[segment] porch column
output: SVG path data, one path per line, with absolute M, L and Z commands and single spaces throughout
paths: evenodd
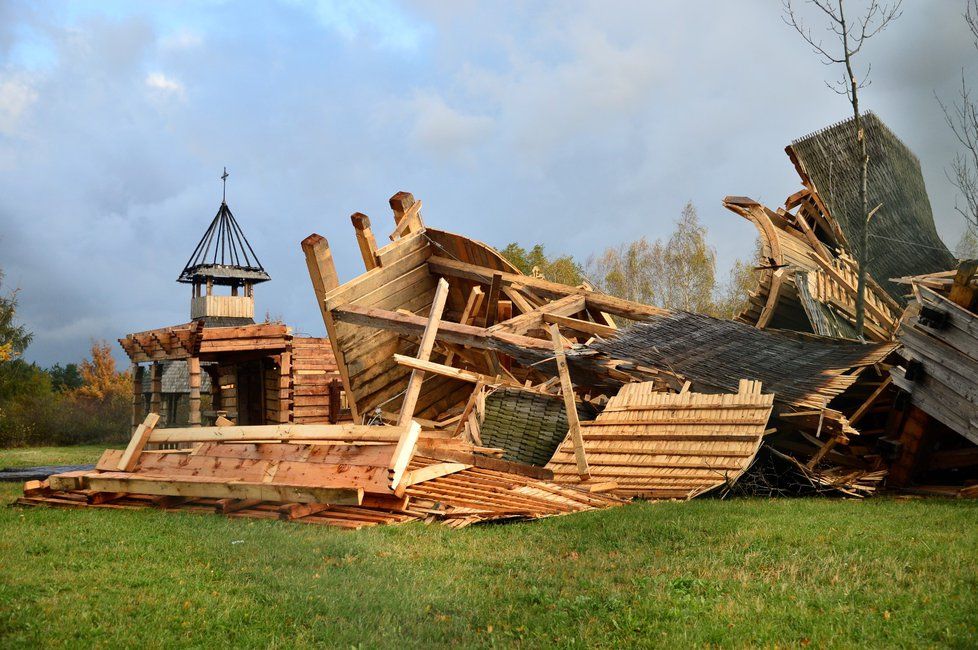
M 151 391 L 150 410 L 152 413 L 161 414 L 162 373 L 162 367 L 159 361 L 153 361 L 151 368 Z
M 144 412 L 144 403 L 142 391 L 142 386 L 144 374 L 144 367 L 137 363 L 133 363 L 131 373 L 133 380 L 132 407 L 132 413 L 131 430 L 135 432 L 135 429 L 143 420 L 145 416 Z
M 199 357 L 191 357 L 187 360 L 189 376 L 189 411 L 188 422 L 190 426 L 200 426 L 201 422 L 200 397 L 201 378 L 200 361 Z

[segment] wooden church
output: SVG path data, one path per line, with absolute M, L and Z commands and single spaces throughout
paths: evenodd
M 142 421 L 147 411 L 161 414 L 161 427 L 211 424 L 219 415 L 242 425 L 335 422 L 350 416 L 344 414 L 342 385 L 328 339 L 294 336 L 290 327 L 278 322 L 255 323 L 255 285 L 271 280 L 226 202 L 226 193 L 218 210 L 176 281 L 191 285 L 190 322 L 130 334 L 118 340 L 133 364 L 133 426 Z

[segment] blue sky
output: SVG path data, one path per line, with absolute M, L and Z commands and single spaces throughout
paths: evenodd
M 309 334 L 323 334 L 298 243 L 314 230 L 330 239 L 343 280 L 362 271 L 348 218 L 353 211 L 367 212 L 382 239 L 393 225 L 386 198 L 403 189 L 424 200 L 426 222 L 495 244 L 545 242 L 550 251 L 583 257 L 630 238 L 667 236 L 685 201 L 695 202 L 724 268 L 751 249 L 753 228 L 720 205 L 725 194 L 749 195 L 775 206 L 799 186 L 783 148 L 791 139 L 846 117 L 848 104 L 823 86 L 838 71 L 823 66 L 782 21 L 778 1 L 542 2 L 205 2 L 0 2 L 0 266 L 6 273 L 3 289 L 20 288 L 21 317 L 36 336 L 26 358 L 45 364 L 81 359 L 91 341 L 188 320 L 190 289 L 174 280 L 220 204 L 220 170 L 229 168 L 228 202 L 274 281 L 256 288 L 257 308 Z M 920 157 L 940 232 L 952 247 L 963 229 L 944 170 L 956 150 L 933 93 L 950 98 L 963 68 L 970 79 L 978 73 L 978 56 L 961 17 L 964 0 L 914 0 L 897 23 L 865 47 L 874 81 L 863 93 L 863 106 L 875 110 Z

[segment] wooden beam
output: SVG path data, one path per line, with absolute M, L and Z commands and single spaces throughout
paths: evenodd
M 513 383 L 508 380 L 493 377 L 475 372 L 457 368 L 434 362 L 421 360 L 414 357 L 399 354 L 395 354 L 394 359 L 397 364 L 416 370 L 473 383 L 481 382 L 490 385 L 502 383 Z
M 549 341 L 499 331 L 491 332 L 484 328 L 447 322 L 441 322 L 436 339 L 485 350 L 503 349 L 507 344 L 542 351 L 550 351 Z M 345 304 L 332 309 L 331 313 L 336 321 L 391 331 L 410 336 L 417 336 L 423 333 L 427 323 L 425 318 L 401 313 L 349 304 Z
M 361 255 L 365 266 L 368 271 L 380 265 L 376 254 L 377 248 L 376 240 L 371 228 L 369 217 L 363 213 L 355 212 L 351 217 Z
M 475 386 L 467 401 L 453 434 L 456 437 L 461 434 L 467 421 L 475 406 L 479 395 L 484 387 L 485 382 L 477 381 Z M 476 443 L 481 445 L 481 439 Z
M 556 324 L 551 324 L 550 330 L 557 368 L 560 378 L 566 414 L 569 426 L 569 434 L 573 443 L 578 473 L 582 481 L 590 480 L 590 472 L 586 457 L 583 438 L 577 411 L 573 388 L 559 329 Z
M 133 379 L 132 406 L 131 431 L 134 432 L 139 423 L 144 419 L 144 402 L 142 388 L 144 373 L 144 367 L 134 362 L 132 365 L 131 375 Z
M 442 462 L 418 469 L 406 472 L 402 480 L 402 485 L 406 487 L 452 474 L 472 467 L 471 465 L 453 462 Z
M 755 329 L 765 329 L 768 325 L 774 314 L 779 300 L 780 290 L 784 279 L 785 267 L 780 267 L 772 271 L 771 281 L 769 285 L 767 299 L 755 325 Z
M 391 240 L 395 239 L 395 236 L 402 237 L 420 230 L 423 226 L 420 219 L 420 201 L 416 201 L 411 193 L 400 191 L 393 195 L 389 200 L 389 204 L 394 214 L 395 228 L 395 232 L 391 236 Z M 413 211 L 410 209 L 416 205 L 418 206 Z
M 401 483 L 404 474 L 410 461 L 414 454 L 420 434 L 421 426 L 416 422 L 411 422 L 409 426 L 404 430 L 397 444 L 388 467 L 390 474 L 390 488 L 396 492 Z
M 149 413 L 141 424 L 137 426 L 126 449 L 118 463 L 118 470 L 126 472 L 131 472 L 137 464 L 142 450 L 149 441 L 154 428 L 160 419 L 158 413 Z
M 189 382 L 189 408 L 188 423 L 192 426 L 200 426 L 201 422 L 201 395 L 200 391 L 201 385 L 201 378 L 200 361 L 199 357 L 191 357 L 187 359 Z
M 459 324 L 470 324 L 474 317 L 478 313 L 485 295 L 480 286 L 473 286 L 468 297 L 466 304 L 459 319 Z M 455 351 L 450 351 L 446 357 L 445 364 L 450 366 L 455 356 Z
M 161 408 L 162 378 L 162 367 L 159 361 L 154 361 L 151 366 L 151 390 L 150 411 L 159 415 Z
M 242 426 L 227 424 L 220 426 L 155 429 L 151 433 L 147 442 L 158 443 L 219 442 L 269 441 L 274 442 L 331 441 L 351 443 L 364 442 L 396 442 L 404 434 L 401 427 L 375 426 L 346 423 L 344 424 L 289 424 Z
M 561 326 L 579 332 L 590 334 L 595 334 L 606 337 L 617 333 L 617 328 L 599 324 L 583 320 L 546 312 L 543 315 L 543 321 L 549 324 Z
M 480 266 L 466 263 L 440 256 L 431 256 L 427 262 L 432 273 L 444 276 L 461 278 L 487 285 L 491 284 L 493 275 L 500 274 L 503 286 L 517 284 L 524 285 L 552 298 L 574 295 L 584 296 L 588 307 L 634 320 L 640 320 L 648 316 L 665 315 L 671 313 L 667 310 L 626 300 L 580 287 L 574 287 L 553 282 L 540 278 L 496 271 Z
M 586 309 L 586 301 L 583 295 L 570 295 L 561 298 L 497 324 L 490 329 L 491 332 L 510 332 L 518 334 L 523 334 L 531 329 L 542 325 L 544 321 L 544 314 L 550 314 L 558 316 L 569 316 Z
M 99 474 L 88 474 L 80 478 L 82 485 L 88 489 L 109 492 L 121 492 L 152 495 L 168 495 L 184 497 L 246 499 L 260 501 L 314 503 L 326 503 L 340 505 L 360 505 L 363 498 L 363 488 L 328 488 L 255 482 L 232 482 L 222 478 L 181 476 L 177 478 L 146 477 L 136 474 L 107 472 Z M 51 477 L 56 480 L 58 475 Z
M 495 324 L 497 316 L 497 308 L 500 292 L 502 285 L 502 275 L 499 273 L 493 273 L 488 294 L 485 322 L 485 327 L 489 328 Z
M 353 420 L 358 422 L 359 416 L 355 396 L 352 390 L 347 364 L 341 346 L 333 343 L 338 337 L 335 323 L 330 310 L 326 308 L 325 299 L 327 293 L 338 287 L 338 280 L 327 240 L 318 234 L 313 233 L 303 240 L 301 244 L 314 292 L 334 354 L 337 367 L 344 385 Z
M 425 328 L 421 338 L 419 349 L 416 358 L 422 361 L 428 361 L 433 348 L 449 290 L 449 283 L 443 278 L 438 282 Z M 398 421 L 398 426 L 407 426 L 411 423 L 424 377 L 424 371 L 416 368 L 412 370 L 405 392 Z
M 892 382 L 892 376 L 888 374 L 877 388 L 857 410 L 849 420 L 850 426 L 854 426 L 862 419 L 879 397 Z

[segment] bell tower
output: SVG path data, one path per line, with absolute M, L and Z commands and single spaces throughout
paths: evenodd
M 178 282 L 192 285 L 191 320 L 204 319 L 205 325 L 226 326 L 254 323 L 254 285 L 271 279 L 261 264 L 226 202 L 226 182 L 228 175 L 226 167 L 222 179 L 224 186 L 221 206 L 197 245 L 177 280 Z M 217 292 L 214 287 L 229 287 L 229 293 Z

